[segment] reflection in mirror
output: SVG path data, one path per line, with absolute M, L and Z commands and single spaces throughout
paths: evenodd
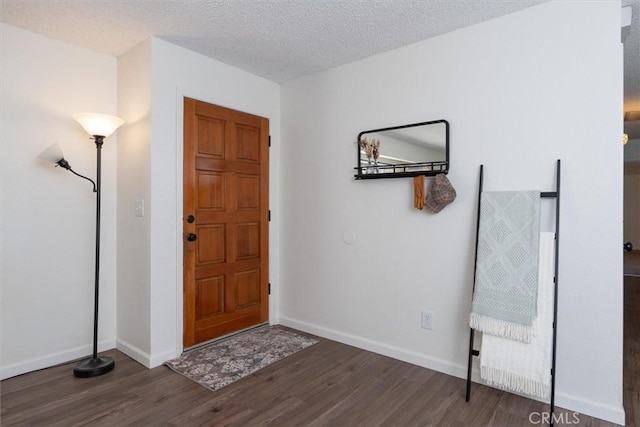
M 449 166 L 449 123 L 444 120 L 439 120 L 361 132 L 358 136 L 358 162 L 356 179 L 363 179 L 433 175 L 440 173 L 447 173 Z

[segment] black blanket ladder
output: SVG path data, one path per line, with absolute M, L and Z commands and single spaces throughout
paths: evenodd
M 558 158 L 556 172 L 556 187 L 555 191 L 549 192 L 541 192 L 541 198 L 550 198 L 555 199 L 555 251 L 554 282 L 553 325 L 552 352 L 551 357 L 551 370 L 550 411 L 549 411 L 551 427 L 554 425 L 555 396 L 556 360 L 557 320 L 558 296 L 558 270 L 559 250 L 560 190 L 561 162 Z M 468 360 L 468 366 L 466 392 L 466 402 L 470 402 L 471 392 L 471 382 L 473 362 L 473 356 L 479 356 L 481 351 L 474 349 L 474 329 L 470 327 L 470 334 Z M 478 204 L 478 214 L 476 232 L 476 239 L 473 287 L 475 288 L 478 248 L 478 233 L 480 224 L 481 202 L 481 197 L 483 189 L 483 165 L 480 165 Z

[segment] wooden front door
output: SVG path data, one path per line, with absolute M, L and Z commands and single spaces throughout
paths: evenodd
M 184 102 L 184 163 L 183 167 L 184 187 L 183 231 L 184 251 L 184 346 L 187 347 L 261 323 L 268 321 L 268 146 L 269 138 L 268 119 L 186 98 Z

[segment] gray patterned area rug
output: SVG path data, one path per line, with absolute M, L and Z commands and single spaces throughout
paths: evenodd
M 165 365 L 177 372 L 213 391 L 217 390 L 318 342 L 317 340 L 275 327 L 265 326 L 242 333 L 188 352 L 175 359 L 166 362 Z

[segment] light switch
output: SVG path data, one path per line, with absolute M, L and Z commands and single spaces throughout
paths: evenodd
M 138 217 L 144 217 L 144 200 L 135 200 L 134 203 L 135 216 Z

